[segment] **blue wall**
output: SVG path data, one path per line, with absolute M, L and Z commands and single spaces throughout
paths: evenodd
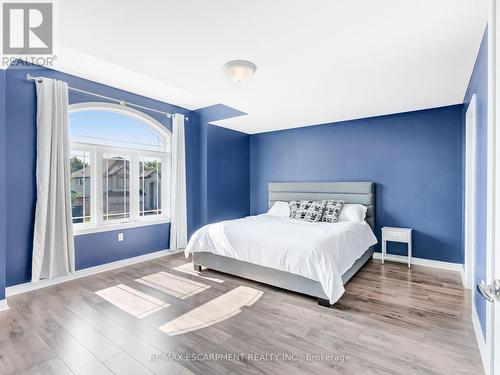
M 76 259 L 76 269 L 82 269 L 99 265 L 121 259 L 129 258 L 160 250 L 167 249 L 166 244 L 169 244 L 169 224 L 159 224 L 122 230 L 112 231 L 77 236 L 75 237 Z M 117 243 L 117 236 L 119 232 L 124 233 L 124 241 Z
M 250 136 L 247 134 L 213 125 L 208 125 L 207 132 L 207 149 L 208 153 L 207 168 L 208 179 L 207 184 L 207 222 L 209 223 L 248 216 L 250 211 L 250 157 L 249 152 Z
M 199 187 L 197 201 L 198 213 L 194 227 L 198 228 L 217 219 L 220 220 L 231 219 L 248 215 L 249 211 L 249 143 L 249 136 L 244 134 L 210 124 L 214 121 L 240 116 L 245 113 L 220 104 L 194 110 L 193 115 L 196 119 L 199 131 Z M 226 180 L 227 185 L 223 187 L 225 176 L 220 174 L 221 168 L 217 167 L 218 163 L 224 164 L 222 170 L 226 170 L 231 180 Z M 223 194 L 218 193 L 220 188 L 229 194 L 225 202 Z M 216 137 L 223 137 L 226 143 L 218 141 Z M 247 187 L 244 186 L 244 181 L 247 181 Z M 233 161 L 226 159 L 234 157 Z
M 487 135 L 488 100 L 487 96 L 488 72 L 488 56 L 487 52 L 488 38 L 487 31 L 485 31 L 478 53 L 474 68 L 464 99 L 463 117 L 465 122 L 465 113 L 473 95 L 476 94 L 476 108 L 477 112 L 476 123 L 477 130 L 476 137 L 477 156 L 476 173 L 476 246 L 475 271 L 475 280 L 477 284 L 486 279 L 486 238 L 487 216 Z M 485 301 L 476 291 L 474 296 L 476 309 L 484 334 L 486 333 L 485 329 L 486 311 Z
M 6 271 L 6 245 L 5 226 L 6 222 L 5 213 L 6 204 L 5 197 L 5 159 L 6 155 L 5 150 L 6 146 L 5 141 L 5 97 L 6 92 L 5 88 L 6 80 L 6 74 L 5 70 L 0 69 L 0 300 L 5 299 Z
M 376 234 L 380 241 L 380 228 L 384 226 L 413 227 L 413 256 L 422 258 L 459 263 L 463 263 L 462 230 L 462 202 L 463 198 L 462 167 L 462 105 L 447 107 L 287 130 L 251 135 L 251 213 L 256 214 L 267 210 L 267 186 L 268 182 L 293 181 L 372 181 L 376 183 Z M 387 252 L 401 253 L 404 249 L 393 245 Z
M 6 235 L 7 257 L 7 285 L 13 285 L 29 281 L 31 276 L 32 239 L 36 198 L 35 172 L 36 162 L 36 99 L 34 83 L 26 80 L 26 74 L 39 75 L 64 80 L 74 87 L 169 112 L 174 112 L 189 115 L 188 110 L 62 73 L 51 70 L 33 66 L 32 69 L 20 69 L 11 67 L 6 71 L 7 85 L 7 113 L 6 150 L 8 158 L 4 176 L 8 176 L 6 186 L 8 200 L 6 206 L 7 218 Z M 91 266 L 169 248 L 169 223 L 156 226 L 122 230 L 125 240 L 119 243 L 115 232 L 101 233 L 76 237 L 75 243 L 76 249 L 77 269 Z M 186 131 L 186 147 L 187 181 L 194 181 L 199 159 L 199 150 L 192 147 L 197 147 L 196 138 L 197 127 L 190 128 L 188 123 Z M 195 207 L 193 203 L 196 187 L 188 185 L 188 222 L 192 229 Z M 97 98 L 71 92 L 70 103 L 86 101 L 96 101 Z M 147 113 L 170 129 L 172 124 L 165 116 L 155 113 Z

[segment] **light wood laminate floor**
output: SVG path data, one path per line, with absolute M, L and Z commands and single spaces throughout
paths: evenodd
M 458 273 L 414 266 L 410 271 L 402 264 L 370 260 L 346 286 L 346 293 L 332 309 L 318 306 L 315 299 L 220 273 L 205 270 L 198 276 L 182 255 L 177 254 L 8 298 L 10 310 L 0 314 L 0 374 L 85 374 L 98 375 L 113 374 L 327 374 L 481 374 L 482 368 L 470 318 L 470 296 L 462 287 Z

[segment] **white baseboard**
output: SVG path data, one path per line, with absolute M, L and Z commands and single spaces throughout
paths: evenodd
M 472 306 L 472 314 L 471 318 L 476 338 L 481 357 L 485 374 L 488 374 L 488 362 L 489 364 L 486 345 L 486 341 L 482 330 L 475 306 Z
M 416 258 L 412 257 L 411 262 L 412 265 L 417 265 L 436 268 L 455 271 L 463 273 L 463 264 L 459 263 L 444 262 L 440 261 L 432 260 L 421 258 Z M 385 259 L 387 261 L 391 261 L 403 263 L 408 263 L 408 257 L 399 255 L 390 254 L 386 254 Z M 372 255 L 374 259 L 381 259 L 381 253 L 376 252 Z
M 131 258 L 121 260 L 97 266 L 79 270 L 72 274 L 67 276 L 59 277 L 52 279 L 45 279 L 35 283 L 30 282 L 12 286 L 6 288 L 6 296 L 8 297 L 58 284 L 95 274 L 112 270 L 134 264 L 139 263 L 161 257 L 178 253 L 183 250 L 178 251 L 163 250 L 155 252 Z
M 7 300 L 5 299 L 1 300 L 0 301 L 0 312 L 5 311 L 9 309 L 7 302 Z
M 465 273 L 465 265 L 462 265 L 461 269 L 459 270 L 462 283 L 462 285 L 465 287 L 463 288 L 469 289 L 467 285 L 466 286 Z

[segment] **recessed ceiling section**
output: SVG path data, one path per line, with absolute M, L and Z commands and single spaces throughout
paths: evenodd
M 76 0 L 57 0 L 58 43 L 100 61 L 117 66 L 145 78 L 141 80 L 122 76 L 130 90 L 188 108 L 199 108 L 221 103 L 249 115 L 215 122 L 220 125 L 249 133 L 254 133 L 443 106 L 462 102 L 486 24 L 487 8 L 485 0 L 461 0 L 415 1 L 411 0 L 309 1 L 304 0 L 248 1 L 146 1 Z M 242 84 L 236 84 L 225 77 L 222 67 L 226 62 L 240 59 L 251 61 L 258 65 L 258 73 Z M 165 96 L 164 85 L 173 89 Z M 98 72 L 99 67 L 96 62 L 91 68 Z M 88 71 L 88 65 L 76 68 Z

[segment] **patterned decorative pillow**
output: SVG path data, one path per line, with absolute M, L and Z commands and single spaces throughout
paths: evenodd
M 294 211 L 295 202 L 291 207 L 291 216 L 293 210 L 293 218 L 309 222 L 318 222 L 321 220 L 326 203 L 326 201 L 300 201 L 297 208 Z
M 344 201 L 340 200 L 329 200 L 325 201 L 322 202 L 325 202 L 325 208 L 322 215 L 321 220 L 323 222 L 328 222 L 333 223 L 337 222 L 341 211 L 344 204 Z
M 295 201 L 289 201 L 289 218 L 295 218 L 296 213 L 299 207 L 301 201 L 293 200 Z

